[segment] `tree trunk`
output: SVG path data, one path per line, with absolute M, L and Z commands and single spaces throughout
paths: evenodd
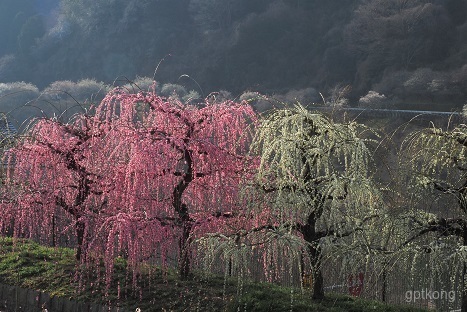
M 55 216 L 56 215 L 52 214 L 52 247 L 56 247 L 56 236 L 55 231 L 56 233 L 55 227 L 56 229 L 55 220 Z
M 316 299 L 319 300 L 324 299 L 324 283 L 322 271 L 321 266 L 321 251 L 319 246 L 309 246 L 309 250 L 308 250 L 312 266 L 312 299 Z
M 190 258 L 189 239 L 191 231 L 192 226 L 188 219 L 183 221 L 182 235 L 180 239 L 180 243 L 179 246 L 180 250 L 179 267 L 179 272 L 181 279 L 185 279 L 189 276 L 190 272 Z
M 85 226 L 84 222 L 77 220 L 75 229 L 76 229 L 77 240 L 77 244 L 76 259 L 79 263 L 81 261 L 83 256 L 85 247 L 84 246 L 84 240 Z
M 461 307 L 461 312 L 467 312 L 467 264 L 465 260 L 464 261 L 463 265 L 462 280 L 461 285 L 462 289 L 462 293 L 461 302 L 462 302 Z M 463 245 L 465 249 L 467 245 L 467 227 L 464 223 L 463 230 Z
M 179 221 L 182 228 L 182 234 L 179 240 L 179 274 L 182 279 L 186 279 L 190 272 L 190 257 L 189 240 L 193 224 L 189 214 L 188 207 L 185 203 L 182 203 L 182 197 L 184 192 L 193 179 L 193 163 L 190 151 L 184 149 L 183 158 L 187 167 L 187 168 L 182 180 L 178 183 L 173 192 L 173 200 L 172 204 L 176 213 L 178 214 Z M 188 144 L 189 140 L 184 140 L 185 144 Z M 191 137 L 191 133 L 186 136 Z
M 463 268 L 462 279 L 461 288 L 462 286 L 462 297 L 461 299 L 462 303 L 461 308 L 461 312 L 467 312 L 467 288 L 466 290 L 467 284 L 467 280 L 466 282 L 467 276 L 467 264 L 464 260 Z
M 382 302 L 386 302 L 387 283 L 387 272 L 386 267 L 384 267 L 382 275 L 382 299 L 381 297 Z
M 312 299 L 320 300 L 324 298 L 324 282 L 322 273 L 321 264 L 322 257 L 321 250 L 319 244 L 319 237 L 317 233 L 315 228 L 316 220 L 316 215 L 312 212 L 309 217 L 306 225 L 301 228 L 301 231 L 306 242 L 309 243 L 308 249 L 308 253 L 312 267 Z

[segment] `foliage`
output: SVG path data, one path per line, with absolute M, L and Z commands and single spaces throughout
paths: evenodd
M 42 117 L 44 112 L 35 107 L 36 101 L 40 95 L 38 88 L 34 85 L 24 82 L 13 82 L 11 83 L 0 83 L 0 111 L 4 112 L 12 123 L 18 128 L 22 128 L 22 126 L 35 116 Z
M 325 100 L 325 105 L 335 108 L 340 108 L 348 106 L 349 101 L 348 96 L 351 90 L 351 86 L 349 85 L 345 86 L 337 85 L 330 90 L 329 100 Z
M 18 133 L 16 129 L 11 123 L 7 115 L 3 113 L 0 113 L 0 128 L 1 126 L 0 135 L 0 156 L 2 160 L 7 153 L 8 153 L 9 149 L 13 147 L 15 145 L 18 134 Z M 3 167 L 4 165 L 6 163 L 3 163 Z
M 404 69 L 411 68 L 425 62 L 434 60 L 434 55 L 428 52 L 434 50 L 441 52 L 449 37 L 445 33 L 450 26 L 443 7 L 436 1 L 411 1 L 380 0 L 376 1 L 363 1 L 355 12 L 355 17 L 346 27 L 346 35 L 350 46 L 358 52 L 363 60 L 358 70 L 361 77 L 365 79 L 370 78 L 369 72 L 376 71 L 381 73 L 391 64 L 391 68 Z M 367 85 L 370 81 L 356 81 L 356 84 L 362 83 Z
M 229 91 L 223 90 L 219 90 L 218 92 L 214 92 L 208 95 L 206 99 L 207 102 L 214 103 L 221 103 L 227 101 L 231 101 L 232 99 L 232 95 Z
M 417 258 L 427 258 L 435 271 L 430 277 L 436 280 L 442 270 L 449 272 L 449 276 L 443 281 L 445 287 L 453 285 L 460 285 L 462 311 L 467 311 L 467 296 L 466 273 L 467 261 L 465 252 L 467 244 L 467 178 L 466 173 L 467 157 L 467 127 L 463 124 L 450 129 L 444 130 L 433 126 L 412 134 L 407 138 L 403 147 L 404 154 L 412 170 L 412 176 L 410 182 L 411 190 L 421 198 L 428 197 L 431 203 L 426 203 L 432 207 L 415 207 L 404 216 L 408 230 L 402 246 L 409 248 L 415 262 Z
M 16 52 L 18 47 L 17 43 L 17 39 L 21 32 L 24 25 L 28 19 L 34 15 L 34 4 L 32 0 L 4 0 L 0 5 L 0 27 L 2 31 L 0 35 L 0 40 L 3 44 L 0 48 L 0 56 L 7 54 Z
M 139 91 L 149 92 L 154 91 L 159 94 L 160 94 L 160 85 L 156 83 L 153 79 L 154 78 L 146 77 L 142 77 L 138 76 L 135 80 L 126 84 L 121 89 L 125 89 L 129 92 L 135 93 Z
M 95 80 L 91 79 L 84 79 L 76 82 L 68 81 L 56 81 L 52 83 L 46 88 L 44 89 L 43 93 L 48 96 L 52 99 L 60 99 L 73 98 L 75 102 L 82 103 L 86 101 L 100 102 L 108 91 L 108 87 L 103 82 L 99 82 Z
M 45 23 L 40 15 L 34 15 L 27 20 L 22 27 L 17 39 L 20 53 L 23 54 L 29 55 L 35 45 L 37 40 L 42 37 L 45 33 Z
M 378 108 L 385 108 L 388 102 L 387 97 L 383 94 L 379 94 L 378 92 L 372 91 L 370 90 L 367 95 L 364 96 L 359 99 L 359 107 L 365 108 L 369 108 L 373 109 Z
M 43 106 L 48 106 L 53 109 L 52 113 L 46 117 L 51 117 L 56 116 L 60 119 L 66 122 L 76 114 L 79 113 L 83 113 L 90 110 L 91 106 L 94 105 L 102 100 L 109 90 L 110 87 L 101 82 L 91 79 L 84 79 L 76 82 L 70 81 L 56 81 L 52 83 L 42 91 L 39 101 Z
M 466 3 L 462 0 L 420 0 L 414 1 L 384 0 L 370 1 L 356 0 L 340 1 L 257 0 L 253 2 L 246 0 L 182 0 L 132 1 L 110 0 L 48 0 L 49 8 L 55 3 L 54 10 L 46 11 L 31 0 L 5 1 L 1 5 L 2 46 L 0 50 L 0 59 L 12 54 L 0 63 L 0 78 L 2 82 L 29 81 L 42 88 L 57 80 L 77 81 L 90 77 L 110 84 L 121 76 L 133 81 L 137 75 L 152 77 L 157 66 L 157 80 L 175 84 L 181 75 L 197 73 L 194 77 L 202 87 L 206 95 L 217 90 L 228 90 L 236 95 L 248 90 L 270 94 L 285 94 L 287 90 L 313 88 L 324 93 L 335 85 L 353 85 L 348 97 L 351 104 L 372 90 L 397 100 L 397 104 L 417 104 L 416 90 L 405 89 L 398 77 L 404 70 L 414 74 L 417 69 L 429 68 L 445 79 L 428 88 L 428 96 L 423 95 L 423 101 L 430 101 L 444 107 L 462 105 L 465 97 L 465 80 L 458 75 L 459 68 L 465 65 L 465 29 L 467 24 Z M 389 91 L 383 86 L 392 81 L 397 82 L 400 93 Z M 18 39 L 23 47 L 23 54 L 18 48 Z
M 186 88 L 181 85 L 168 83 L 163 85 L 162 86 L 161 91 L 161 95 L 166 96 L 164 97 L 176 96 L 181 98 L 185 96 L 187 93 Z
M 191 257 L 190 242 L 197 236 L 238 221 L 243 213 L 237 196 L 240 182 L 248 175 L 249 166 L 255 165 L 246 154 L 252 125 L 257 117 L 249 105 L 230 102 L 207 104 L 200 108 L 175 101 L 167 101 L 151 92 L 129 93 L 118 89 L 109 93 L 91 115 L 80 114 L 68 123 L 55 119 L 39 119 L 24 138 L 10 153 L 10 164 L 14 169 L 7 178 L 6 191 L 11 200 L 2 202 L 0 228 L 4 231 L 13 230 L 15 235 L 30 237 L 54 244 L 66 238 L 77 246 L 76 258 L 88 264 L 105 257 L 107 286 L 111 282 L 114 259 L 119 256 L 125 257 L 136 275 L 143 260 L 159 259 L 161 265 L 167 265 L 167 257 L 179 247 L 178 258 L 180 274 L 185 277 L 189 274 Z
M 240 275 L 247 274 L 250 261 L 257 261 L 256 257 L 248 256 L 252 253 L 258 255 L 267 279 L 273 281 L 280 278 L 281 274 L 291 274 L 287 270 L 298 265 L 302 274 L 310 269 L 313 276 L 313 288 L 312 297 L 322 299 L 324 295 L 322 275 L 321 271 L 325 262 L 326 253 L 336 241 L 342 237 L 340 249 L 344 250 L 343 246 L 359 241 L 358 237 L 378 214 L 378 193 L 369 178 L 368 171 L 371 154 L 367 146 L 368 142 L 362 135 L 366 128 L 356 123 L 337 123 L 320 114 L 309 112 L 304 106 L 297 106 L 274 111 L 263 118 L 257 129 L 251 150 L 260 156 L 260 165 L 253 184 L 248 185 L 244 195 L 250 204 L 249 219 L 254 222 L 244 222 L 235 234 L 212 234 L 207 242 L 203 241 L 209 250 L 208 255 L 221 258 L 232 266 Z
M 190 0 L 189 8 L 195 22 L 201 30 L 207 31 L 211 30 L 226 30 L 231 26 L 233 18 L 234 11 L 239 9 L 240 1 L 224 0 Z
M 70 118 L 76 113 L 85 111 L 89 109 L 92 103 L 100 102 L 108 91 L 108 87 L 104 83 L 89 79 L 84 79 L 77 82 L 67 81 L 56 81 L 52 83 L 42 91 L 36 86 L 30 83 L 22 82 L 0 83 L 0 111 L 4 112 L 15 126 L 22 131 L 29 125 L 29 122 L 36 118 L 50 117 L 57 116 L 66 122 Z
M 252 105 L 255 110 L 256 111 L 260 113 L 266 112 L 267 111 L 273 108 L 272 100 L 268 98 L 268 97 L 257 92 L 255 92 L 247 91 L 240 95 L 239 99 L 242 101 L 245 101 Z
M 19 76 L 21 76 L 22 69 L 24 69 L 24 64 L 22 67 L 16 56 L 12 54 L 8 54 L 3 56 L 0 58 L 0 81 L 17 81 Z

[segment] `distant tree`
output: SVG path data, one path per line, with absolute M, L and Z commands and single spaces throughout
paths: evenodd
M 17 130 L 14 126 L 9 120 L 7 115 L 4 113 L 0 113 L 0 154 L 3 160 L 3 157 L 14 145 L 18 134 Z M 4 163 L 1 165 L 4 166 Z
M 149 92 L 155 90 L 159 95 L 160 93 L 161 86 L 152 79 L 153 78 L 147 77 L 143 77 L 137 76 L 135 80 L 129 82 L 122 87 L 124 89 L 128 90 L 128 92 L 132 92 L 135 93 L 139 91 Z
M 69 81 L 57 81 L 53 82 L 42 91 L 41 95 L 38 99 L 38 104 L 43 107 L 46 106 L 50 106 L 48 111 L 53 115 L 46 115 L 49 117 L 56 116 L 65 122 L 75 114 L 78 113 L 84 113 L 85 111 L 90 109 L 91 105 L 95 105 L 103 99 L 110 88 L 102 82 L 91 79 L 84 79 L 77 82 Z M 54 108 L 51 112 L 50 108 Z
M 39 108 L 36 106 L 36 102 L 40 95 L 39 89 L 33 84 L 22 82 L 11 82 L 9 83 L 0 83 L 0 111 L 6 114 L 10 122 L 19 130 L 25 128 L 30 120 L 35 117 L 42 117 L 46 114 L 50 113 L 50 107 L 43 108 Z
M 181 98 L 185 96 L 187 93 L 187 91 L 184 86 L 177 84 L 168 83 L 161 86 L 161 95 L 168 97 L 173 96 Z
M 65 15 L 70 22 L 78 25 L 84 32 L 89 33 L 94 31 L 107 32 L 111 29 L 106 29 L 109 24 L 113 23 L 114 27 L 122 15 L 122 12 L 125 8 L 123 2 L 119 0 L 104 1 L 100 0 L 96 1 L 84 0 L 64 0 L 60 2 L 61 13 Z M 102 19 L 105 13 L 107 11 L 107 19 Z
M 260 113 L 266 112 L 267 111 L 273 108 L 273 105 L 271 99 L 270 99 L 266 96 L 259 93 L 257 92 L 247 91 L 242 94 L 241 94 L 239 98 L 241 101 L 245 101 L 252 105 L 255 110 Z
M 388 100 L 386 96 L 377 92 L 370 90 L 367 94 L 359 99 L 359 107 L 366 108 L 372 108 L 370 109 L 379 108 L 386 108 L 387 103 L 388 105 Z
M 45 25 L 43 20 L 40 15 L 34 15 L 27 20 L 22 27 L 20 32 L 17 38 L 17 42 L 19 49 L 20 53 L 24 55 L 29 55 L 32 49 L 36 44 L 38 40 L 45 34 Z
M 0 82 L 6 82 L 21 81 L 25 77 L 26 77 L 28 72 L 28 68 L 24 62 L 18 57 L 12 54 L 8 54 L 0 58 Z
M 446 10 L 448 11 L 451 20 L 454 25 L 460 25 L 466 22 L 467 20 L 467 4 L 465 1 L 459 0 L 447 0 L 445 3 Z
M 224 90 L 220 90 L 217 92 L 213 92 L 207 96 L 206 101 L 212 103 L 221 103 L 227 101 L 231 101 L 233 97 L 232 98 L 232 94 L 228 91 Z
M 309 87 L 307 88 L 302 89 L 296 90 L 298 89 L 293 89 L 287 92 L 285 95 L 281 96 L 276 96 L 279 100 L 283 100 L 286 103 L 293 103 L 297 102 L 302 104 L 304 105 L 312 103 L 317 103 L 322 101 L 322 99 L 318 91 L 313 88 Z
M 348 45 L 359 57 L 357 88 L 365 87 L 386 68 L 409 69 L 426 64 L 430 64 L 440 59 L 440 54 L 450 38 L 447 30 L 451 25 L 443 6 L 434 1 L 426 1 L 422 0 L 410 1 L 388 0 L 379 0 L 375 1 L 363 1 L 356 11 L 353 19 L 346 27 L 346 36 Z
M 16 234 L 45 239 L 53 236 L 53 228 L 58 234 L 74 228 L 74 234 L 70 233 L 77 241 L 76 259 L 91 261 L 89 254 L 105 257 L 108 274 L 110 278 L 115 257 L 122 254 L 136 267 L 142 260 L 159 254 L 163 260 L 178 244 L 179 272 L 183 278 L 189 274 L 191 257 L 190 244 L 194 236 L 223 225 L 242 210 L 237 204 L 237 195 L 240 182 L 251 163 L 246 155 L 250 135 L 251 123 L 257 119 L 250 106 L 231 102 L 208 104 L 201 108 L 163 99 L 153 93 L 142 92 L 135 94 L 116 90 L 109 93 L 92 115 L 79 115 L 67 124 L 54 119 L 40 119 L 11 153 L 11 159 L 14 170 L 8 181 L 8 186 L 15 196 L 10 203 L 4 203 L 0 212 L 3 227 L 13 221 Z
M 0 57 L 3 55 L 17 52 L 17 39 L 21 32 L 24 24 L 26 23 L 29 18 L 36 14 L 34 7 L 34 0 L 5 0 L 0 3 L 0 29 L 3 29 L 0 33 L 0 41 L 2 44 L 0 47 Z
M 227 0 L 191 0 L 189 6 L 190 11 L 196 24 L 203 30 L 206 31 L 225 30 L 231 26 L 233 19 L 234 10 L 238 9 L 239 5 L 239 1 Z
M 351 85 L 347 85 L 343 86 L 339 84 L 330 89 L 329 94 L 329 99 L 324 98 L 325 102 L 325 105 L 333 107 L 343 107 L 347 106 L 349 101 L 348 96 L 351 90 Z
M 445 110 L 449 110 L 446 106 L 453 106 L 458 107 L 463 104 L 464 94 L 464 80 L 461 67 L 454 70 L 446 70 L 440 71 L 425 67 L 420 67 L 412 71 L 403 70 L 397 71 L 387 71 L 379 82 L 372 84 L 375 92 L 386 94 L 393 104 L 405 105 L 410 104 L 422 105 L 425 106 L 424 110 L 433 110 L 433 105 L 437 105 L 437 107 L 445 107 Z
M 64 42 L 54 49 L 49 49 L 48 59 L 46 68 L 52 68 L 59 73 L 58 77 L 75 80 L 91 77 L 108 82 L 118 78 L 134 79 L 137 74 L 152 77 L 156 66 L 166 55 L 170 54 L 175 56 L 179 59 L 170 66 L 170 70 L 166 67 L 160 65 L 157 78 L 162 77 L 167 81 L 175 81 L 181 73 L 175 66 L 185 67 L 181 57 L 185 52 L 195 29 L 190 22 L 188 10 L 188 0 L 172 1 L 168 0 L 146 1 L 133 0 L 129 1 L 114 0 L 110 1 L 102 0 L 95 1 L 83 0 L 62 0 L 61 5 L 61 23 L 66 26 Z M 76 68 L 79 59 L 80 68 Z

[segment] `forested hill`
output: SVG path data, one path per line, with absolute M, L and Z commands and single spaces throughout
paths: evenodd
M 110 83 L 118 77 L 152 76 L 160 60 L 155 80 L 183 84 L 188 88 L 207 94 L 212 91 L 223 89 L 238 95 L 245 91 L 257 91 L 272 94 L 284 94 L 293 90 L 298 94 L 306 94 L 310 100 L 320 101 L 319 91 L 329 98 L 345 89 L 347 97 L 355 104 L 363 97 L 362 104 L 383 101 L 397 104 L 401 103 L 435 105 L 447 111 L 466 103 L 467 95 L 467 0 L 167 0 L 1 0 L 0 5 L 0 82 L 26 81 L 43 88 L 55 81 L 91 78 Z M 185 76 L 179 79 L 180 75 L 188 75 L 196 80 L 199 86 Z

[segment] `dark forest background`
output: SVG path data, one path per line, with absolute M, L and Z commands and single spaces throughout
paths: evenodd
M 344 94 L 350 105 L 403 108 L 453 110 L 465 104 L 467 97 L 467 0 L 188 0 L 0 0 L 0 83 L 23 81 L 42 90 L 58 81 L 79 81 L 86 79 L 112 84 L 120 76 L 133 80 L 138 77 L 152 77 L 158 64 L 163 59 L 154 78 L 159 82 L 181 84 L 188 90 L 194 90 L 202 96 L 214 91 L 228 90 L 234 97 L 249 91 L 280 95 L 288 94 L 311 101 L 322 101 L 321 93 L 325 99 L 335 99 Z

